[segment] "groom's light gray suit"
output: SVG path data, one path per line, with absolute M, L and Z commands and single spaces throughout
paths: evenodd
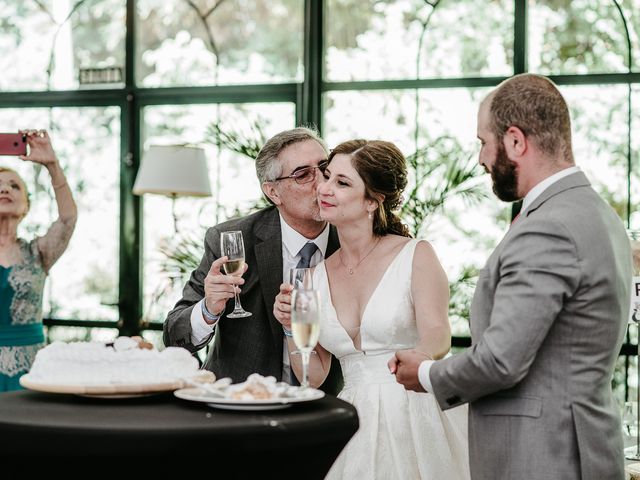
M 471 309 L 472 348 L 462 353 L 434 363 L 430 371 L 430 380 L 439 405 L 445 409 L 469 402 L 469 434 L 471 475 L 473 479 L 584 480 L 623 479 L 623 449 L 618 407 L 612 395 L 611 378 L 625 332 L 631 283 L 631 257 L 629 241 L 621 221 L 610 207 L 593 190 L 582 172 L 567 176 L 548 187 L 513 225 L 490 257 L 480 274 Z

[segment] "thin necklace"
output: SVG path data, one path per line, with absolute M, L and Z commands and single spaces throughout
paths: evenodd
M 345 264 L 343 260 L 342 251 L 342 249 L 339 250 L 339 256 L 341 264 L 345 267 L 350 275 L 353 275 L 355 271 L 358 267 L 377 246 L 380 243 L 381 237 L 378 237 L 378 239 L 370 250 L 360 259 L 356 265 L 352 267 Z

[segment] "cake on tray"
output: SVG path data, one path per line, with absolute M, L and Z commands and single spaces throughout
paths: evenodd
M 29 374 L 30 381 L 45 384 L 75 385 L 152 384 L 173 383 L 196 375 L 200 372 L 197 360 L 184 348 L 168 347 L 161 351 L 144 347 L 134 339 L 127 337 L 118 337 L 111 345 L 98 342 L 73 342 L 67 343 L 56 341 L 38 351 Z

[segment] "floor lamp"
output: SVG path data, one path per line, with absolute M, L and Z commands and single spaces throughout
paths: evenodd
M 133 188 L 133 194 L 140 195 L 147 193 L 165 195 L 172 199 L 172 213 L 175 233 L 178 233 L 177 224 L 177 217 L 175 209 L 175 201 L 178 196 L 193 196 L 198 197 L 211 196 L 211 189 L 205 153 L 202 148 L 183 145 L 151 145 L 143 157 Z

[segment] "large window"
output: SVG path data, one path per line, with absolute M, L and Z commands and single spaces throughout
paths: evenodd
M 31 127 L 48 128 L 80 207 L 78 227 L 67 252 L 51 272 L 46 289 L 45 317 L 54 338 L 99 338 L 119 332 L 157 335 L 166 313 L 179 298 L 185 274 L 167 255 L 182 245 L 192 258 L 201 255 L 204 228 L 254 208 L 262 200 L 248 149 L 233 147 L 225 133 L 253 147 L 265 136 L 304 122 L 318 125 L 330 146 L 352 137 L 378 137 L 396 142 L 410 160 L 410 186 L 402 214 L 414 233 L 432 242 L 452 282 L 451 319 L 458 349 L 468 345 L 468 308 L 477 272 L 508 226 L 511 207 L 494 199 L 488 179 L 477 166 L 476 115 L 478 103 L 488 91 L 509 75 L 529 71 L 552 76 L 571 106 L 576 159 L 599 193 L 612 205 L 629 228 L 640 229 L 640 0 L 393 0 L 0 0 L 1 132 Z M 214 195 L 204 199 L 132 195 L 131 188 L 143 153 L 151 144 L 192 143 L 205 148 Z M 27 237 L 39 234 L 53 219 L 52 193 L 44 172 L 28 165 L 19 165 L 32 190 L 33 208 L 20 233 Z M 624 348 L 615 379 L 621 399 L 635 387 L 635 333 Z M 0 158 L 0 164 L 12 164 L 16 158 Z
M 249 2 L 233 0 L 201 1 L 171 0 L 137 0 L 137 12 L 138 26 L 136 40 L 136 81 L 139 86 L 152 87 L 276 83 L 302 81 L 303 27 L 304 3 L 298 0 L 254 0 Z
M 488 2 L 484 0 L 428 1 L 416 0 L 382 2 L 374 0 L 364 0 L 360 2 L 337 0 L 327 0 L 327 34 L 326 57 L 327 81 L 378 80 L 473 77 L 484 76 L 509 76 L 513 70 L 513 43 L 512 22 L 514 2 L 510 0 L 500 0 Z M 357 12 L 353 14 L 357 2 Z
M 0 4 L 0 22 L 1 26 L 0 43 L 3 52 L 0 58 L 0 68 L 3 73 L 0 79 L 0 91 L 29 91 L 74 90 L 79 88 L 80 70 L 92 68 L 123 67 L 125 62 L 125 28 L 126 0 L 28 0 L 24 1 L 2 0 Z M 123 87 L 124 79 L 114 83 L 113 88 Z

